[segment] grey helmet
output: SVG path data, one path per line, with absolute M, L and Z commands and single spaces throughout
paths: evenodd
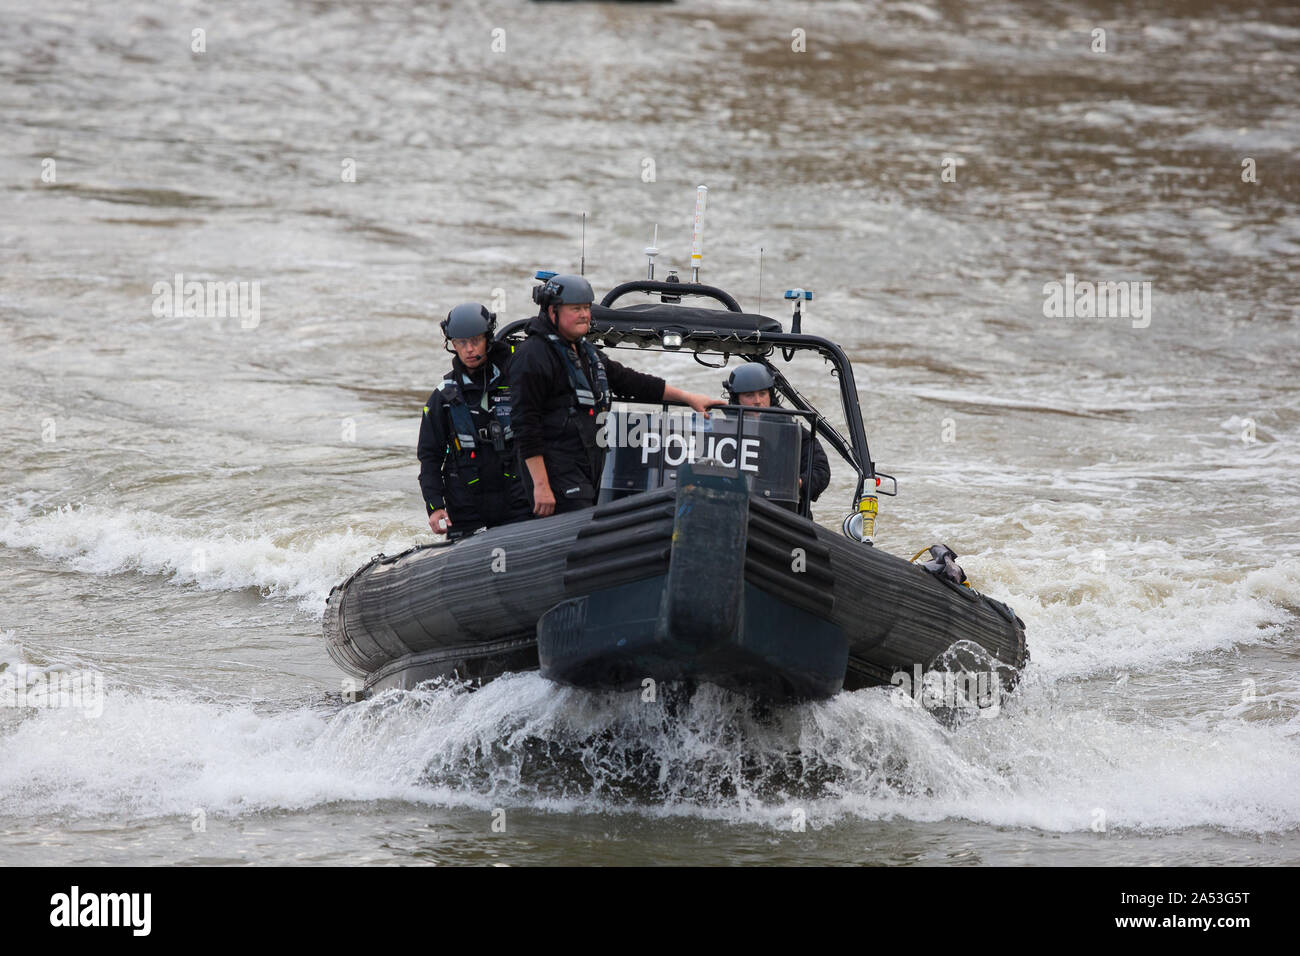
M 490 344 L 496 324 L 496 315 L 479 303 L 470 302 L 461 304 L 453 308 L 441 324 L 441 328 L 447 340 L 462 338 L 472 338 L 479 335 L 486 335 Z
M 776 380 L 771 369 L 762 363 L 756 362 L 750 362 L 740 365 L 732 370 L 724 386 L 733 404 L 740 393 L 744 393 L 772 389 Z
M 541 308 L 543 315 L 550 305 L 576 304 L 590 304 L 595 302 L 594 292 L 591 285 L 583 276 L 566 274 L 553 276 L 542 285 L 533 287 L 533 298 Z

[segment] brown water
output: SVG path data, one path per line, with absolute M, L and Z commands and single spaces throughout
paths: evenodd
M 1104 4 L 1088 15 L 1061 4 L 681 2 L 672 6 L 503 2 L 147 4 L 0 5 L 0 399 L 6 514 L 0 518 L 0 675 L 29 690 L 67 671 L 102 675 L 102 710 L 0 707 L 0 861 L 18 863 L 442 861 L 528 863 L 1294 863 L 1300 860 L 1299 402 L 1295 272 L 1300 245 L 1300 13 L 1287 6 Z M 868 690 L 764 718 L 709 690 L 666 719 L 631 700 L 584 695 L 520 674 L 472 694 L 441 687 L 345 707 L 319 632 L 323 595 L 370 555 L 427 540 L 414 476 L 419 407 L 446 365 L 437 323 L 453 303 L 479 297 L 510 318 L 526 316 L 533 269 L 576 269 L 586 211 L 586 269 L 598 292 L 643 273 L 642 250 L 659 224 L 660 268 L 687 270 L 695 185 L 710 186 L 703 278 L 780 318 L 785 287 L 817 290 L 805 328 L 843 342 L 854 361 L 873 455 L 902 491 L 883 503 L 878 545 L 905 556 L 937 539 L 953 545 L 977 585 L 1012 604 L 1026 622 L 1034 662 L 999 717 L 950 727 Z M 1076 281 L 1151 283 L 1148 316 L 1048 317 L 1044 285 Z M 155 307 L 155 284 L 187 279 L 258 283 L 258 311 L 186 318 Z M 723 373 L 647 352 L 629 361 L 697 391 L 718 392 Z M 833 528 L 850 503 L 851 473 L 841 464 L 817 514 Z M 790 372 L 815 401 L 835 400 L 821 365 Z

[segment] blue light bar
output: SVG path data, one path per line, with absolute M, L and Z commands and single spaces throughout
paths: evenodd
M 808 290 L 796 289 L 794 290 L 786 290 L 784 294 L 784 298 L 790 300 L 801 298 L 810 302 L 813 297 L 813 290 Z

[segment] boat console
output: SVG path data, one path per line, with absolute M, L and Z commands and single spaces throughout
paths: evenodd
M 796 512 L 800 507 L 800 454 L 801 428 L 796 419 L 808 413 L 782 408 L 757 410 L 740 406 L 723 406 L 712 410 L 711 416 L 665 407 L 659 410 L 619 409 L 609 412 L 597 440 L 606 448 L 605 466 L 600 481 L 598 505 L 643 492 L 675 485 L 680 466 L 707 462 L 745 477 L 751 493 Z

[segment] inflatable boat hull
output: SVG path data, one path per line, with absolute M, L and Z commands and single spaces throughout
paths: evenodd
M 750 494 L 741 478 L 705 467 L 683 470 L 675 487 L 638 494 L 594 509 L 499 527 L 448 545 L 421 546 L 393 557 L 378 556 L 330 593 L 324 623 L 328 652 L 341 668 L 365 682 L 366 691 L 409 687 L 440 676 L 487 680 L 507 671 L 537 669 L 554 681 L 593 689 L 627 690 L 666 680 L 707 681 L 774 702 L 814 699 L 895 680 L 895 675 L 930 668 L 958 642 L 968 642 L 1002 670 L 1004 687 L 1027 659 L 1023 625 L 1007 606 L 877 549 L 850 540 Z

